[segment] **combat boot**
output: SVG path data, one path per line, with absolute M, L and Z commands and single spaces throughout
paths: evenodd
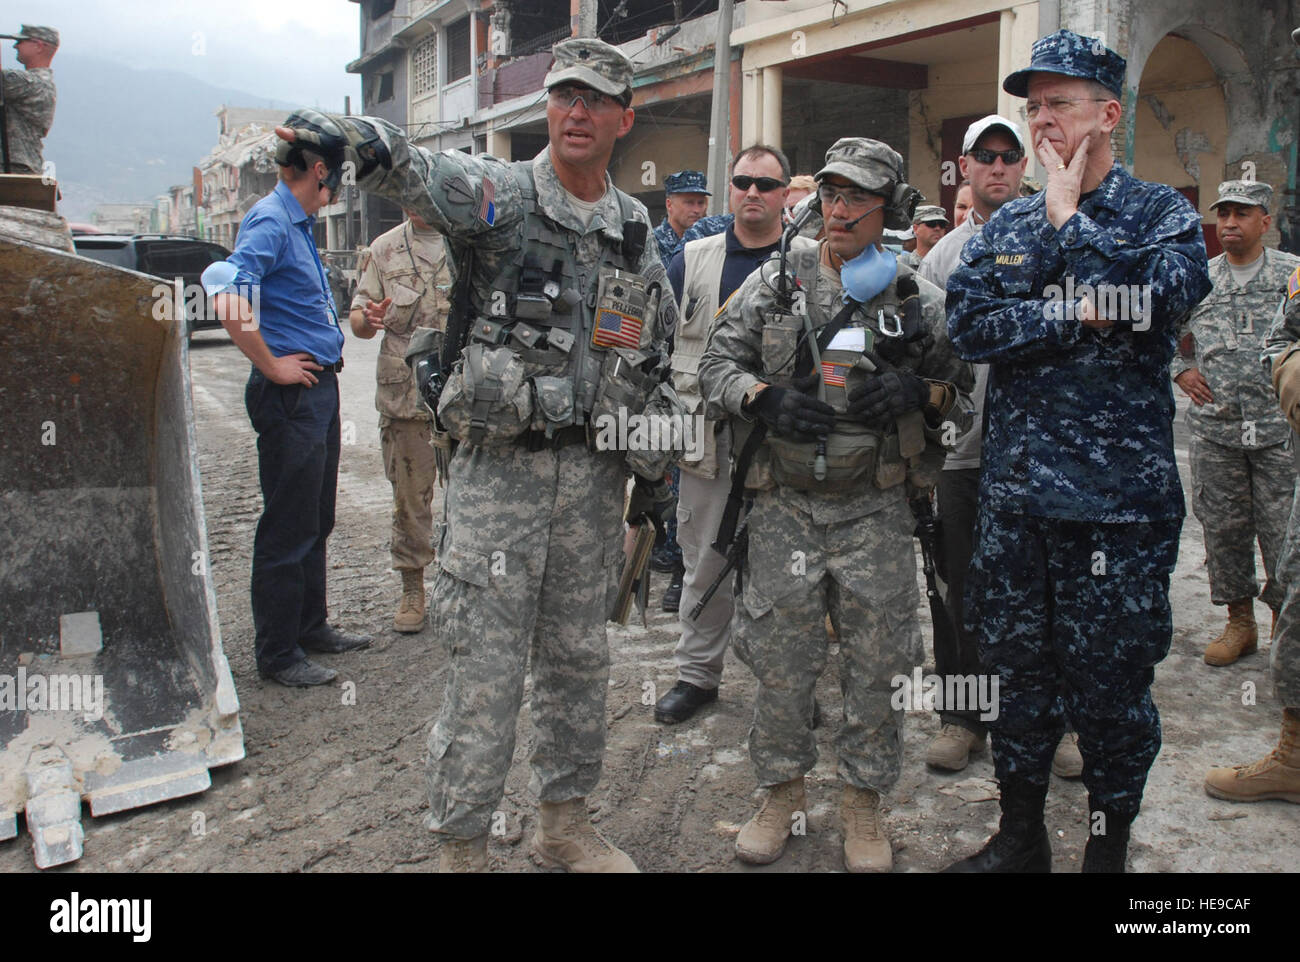
M 737 858 L 751 864 L 768 864 L 775 861 L 782 855 L 792 828 L 792 818 L 796 812 L 806 812 L 806 802 L 804 776 L 770 787 L 767 796 L 757 812 L 742 828 L 736 839 Z
M 1239 600 L 1228 604 L 1229 617 L 1228 622 L 1223 632 L 1207 646 L 1204 655 L 1205 663 L 1212 666 L 1225 666 L 1231 664 L 1241 657 L 1256 652 L 1258 643 L 1258 631 L 1253 612 L 1253 598 Z
M 1051 848 L 1043 818 L 1048 785 L 1035 785 L 1022 778 L 1009 777 L 1001 781 L 1001 817 L 999 830 L 979 852 L 944 869 L 944 873 L 1018 873 L 1051 872 Z
M 931 767 L 954 772 L 963 770 L 968 765 L 970 753 L 983 751 L 985 746 L 985 736 L 959 724 L 943 723 L 940 734 L 931 742 L 924 761 Z
M 438 873 L 482 873 L 487 871 L 487 834 L 468 839 L 461 839 L 445 835 L 440 845 L 438 868 Z
M 425 589 L 423 579 L 423 569 L 401 569 L 403 585 L 403 593 L 399 608 L 394 618 L 394 630 L 405 633 L 417 633 L 423 628 L 425 620 Z
M 627 855 L 609 843 L 593 826 L 587 812 L 585 798 L 576 798 L 561 802 L 541 802 L 539 823 L 531 844 L 531 851 L 543 864 L 576 873 L 635 873 L 639 870 Z
M 892 871 L 892 848 L 880 825 L 879 794 L 873 790 L 857 788 L 846 784 L 843 790 L 841 809 L 841 818 L 844 835 L 844 860 L 847 871 L 855 873 L 873 872 L 886 873 Z
M 1078 745 L 1078 737 L 1076 732 L 1067 731 L 1062 737 L 1054 753 L 1051 767 L 1052 773 L 1062 778 L 1071 779 L 1078 779 L 1082 777 L 1083 769 L 1083 760 Z
M 1089 799 L 1089 836 L 1085 846 L 1082 873 L 1100 873 L 1121 874 L 1126 871 L 1125 865 L 1131 825 L 1134 815 L 1123 814 L 1112 807 L 1098 802 L 1090 794 Z M 1094 824 L 1099 831 L 1093 833 Z M 1100 813 L 1102 820 L 1096 820 Z
M 1282 730 L 1278 745 L 1264 758 L 1244 766 L 1212 769 L 1205 777 L 1205 790 L 1210 796 L 1224 800 L 1248 802 L 1271 799 L 1300 803 L 1300 709 L 1286 708 L 1283 714 Z

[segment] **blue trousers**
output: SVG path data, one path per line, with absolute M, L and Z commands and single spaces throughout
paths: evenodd
M 965 597 L 967 625 L 977 636 L 982 663 L 999 681 L 998 716 L 991 726 L 995 771 L 1000 781 L 1012 775 L 1042 785 L 1048 781 L 1053 753 L 1066 725 L 1061 706 L 1073 725 L 1084 764 L 1083 779 L 1091 797 L 1125 814 L 1137 815 L 1147 775 L 1161 744 L 1159 715 L 1150 693 L 1155 665 L 1167 655 L 1173 634 L 1168 585 L 1177 557 L 1182 519 L 1145 523 L 1101 524 L 1024 516 L 992 510 L 981 504 L 973 559 Z
M 315 387 L 276 385 L 254 367 L 245 389 L 246 410 L 258 435 L 259 475 L 264 505 L 254 539 L 251 590 L 257 664 L 263 674 L 281 670 L 306 657 L 298 641 L 326 628 L 326 541 L 334 525 L 340 445 L 339 394 L 337 376 L 333 371 L 316 372 L 319 379 Z

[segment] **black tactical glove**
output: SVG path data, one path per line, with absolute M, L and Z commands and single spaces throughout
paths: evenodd
M 811 374 L 803 378 L 794 379 L 790 388 L 770 386 L 760 392 L 748 411 L 764 422 L 776 435 L 796 437 L 808 441 L 827 436 L 834 429 L 835 411 L 830 405 L 806 393 L 814 388 L 819 379 L 819 374 Z
M 662 530 L 665 521 L 675 513 L 677 500 L 672 494 L 671 489 L 667 482 L 661 478 L 653 481 L 636 474 L 634 486 L 625 514 L 625 521 L 634 527 L 648 520 L 658 529 Z
M 892 367 L 870 350 L 863 354 L 875 367 L 874 371 L 867 374 L 863 382 L 851 391 L 848 398 L 847 415 L 860 418 L 866 423 L 881 426 L 911 411 L 921 409 L 929 402 L 930 390 L 927 382 L 909 372 Z
M 282 125 L 295 130 L 294 142 L 282 142 L 277 149 L 276 161 L 285 165 L 294 163 L 294 148 L 305 148 L 320 155 L 331 173 L 325 185 L 335 190 L 339 185 L 344 164 L 350 162 L 354 165 L 356 178 L 362 178 L 378 167 L 391 170 L 391 156 L 377 129 L 359 117 L 333 116 L 309 109 L 300 109 L 291 114 Z

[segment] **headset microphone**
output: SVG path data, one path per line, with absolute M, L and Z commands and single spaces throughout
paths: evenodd
M 842 229 L 847 230 L 852 230 L 862 220 L 877 210 L 881 209 L 884 205 L 878 204 L 858 217 L 844 224 Z

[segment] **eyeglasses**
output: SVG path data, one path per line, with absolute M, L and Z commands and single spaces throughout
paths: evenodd
M 1042 103 L 1031 101 L 1019 110 L 1019 114 L 1023 119 L 1030 120 L 1034 119 L 1042 108 L 1046 107 L 1054 115 L 1068 114 L 1075 104 L 1085 102 L 1107 102 L 1113 98 L 1054 98 Z
M 549 104 L 561 109 L 570 110 L 581 100 L 585 109 L 589 112 L 615 106 L 625 107 L 623 99 L 586 87 L 563 84 L 551 88 L 548 93 Z
M 1010 166 L 1019 163 L 1025 156 L 1025 151 L 1015 148 L 1001 151 L 997 151 L 983 148 L 973 148 L 967 153 L 982 165 L 991 165 L 1000 157 L 1006 165 Z
M 823 184 L 818 187 L 818 196 L 824 210 L 829 210 L 837 200 L 841 200 L 849 210 L 861 209 L 874 201 L 879 200 L 877 196 L 858 188 L 827 184 Z
M 784 181 L 774 178 L 762 176 L 754 177 L 747 175 L 736 175 L 731 178 L 731 183 L 734 188 L 746 193 L 752 186 L 756 186 L 760 192 L 767 193 L 782 187 L 786 186 Z

